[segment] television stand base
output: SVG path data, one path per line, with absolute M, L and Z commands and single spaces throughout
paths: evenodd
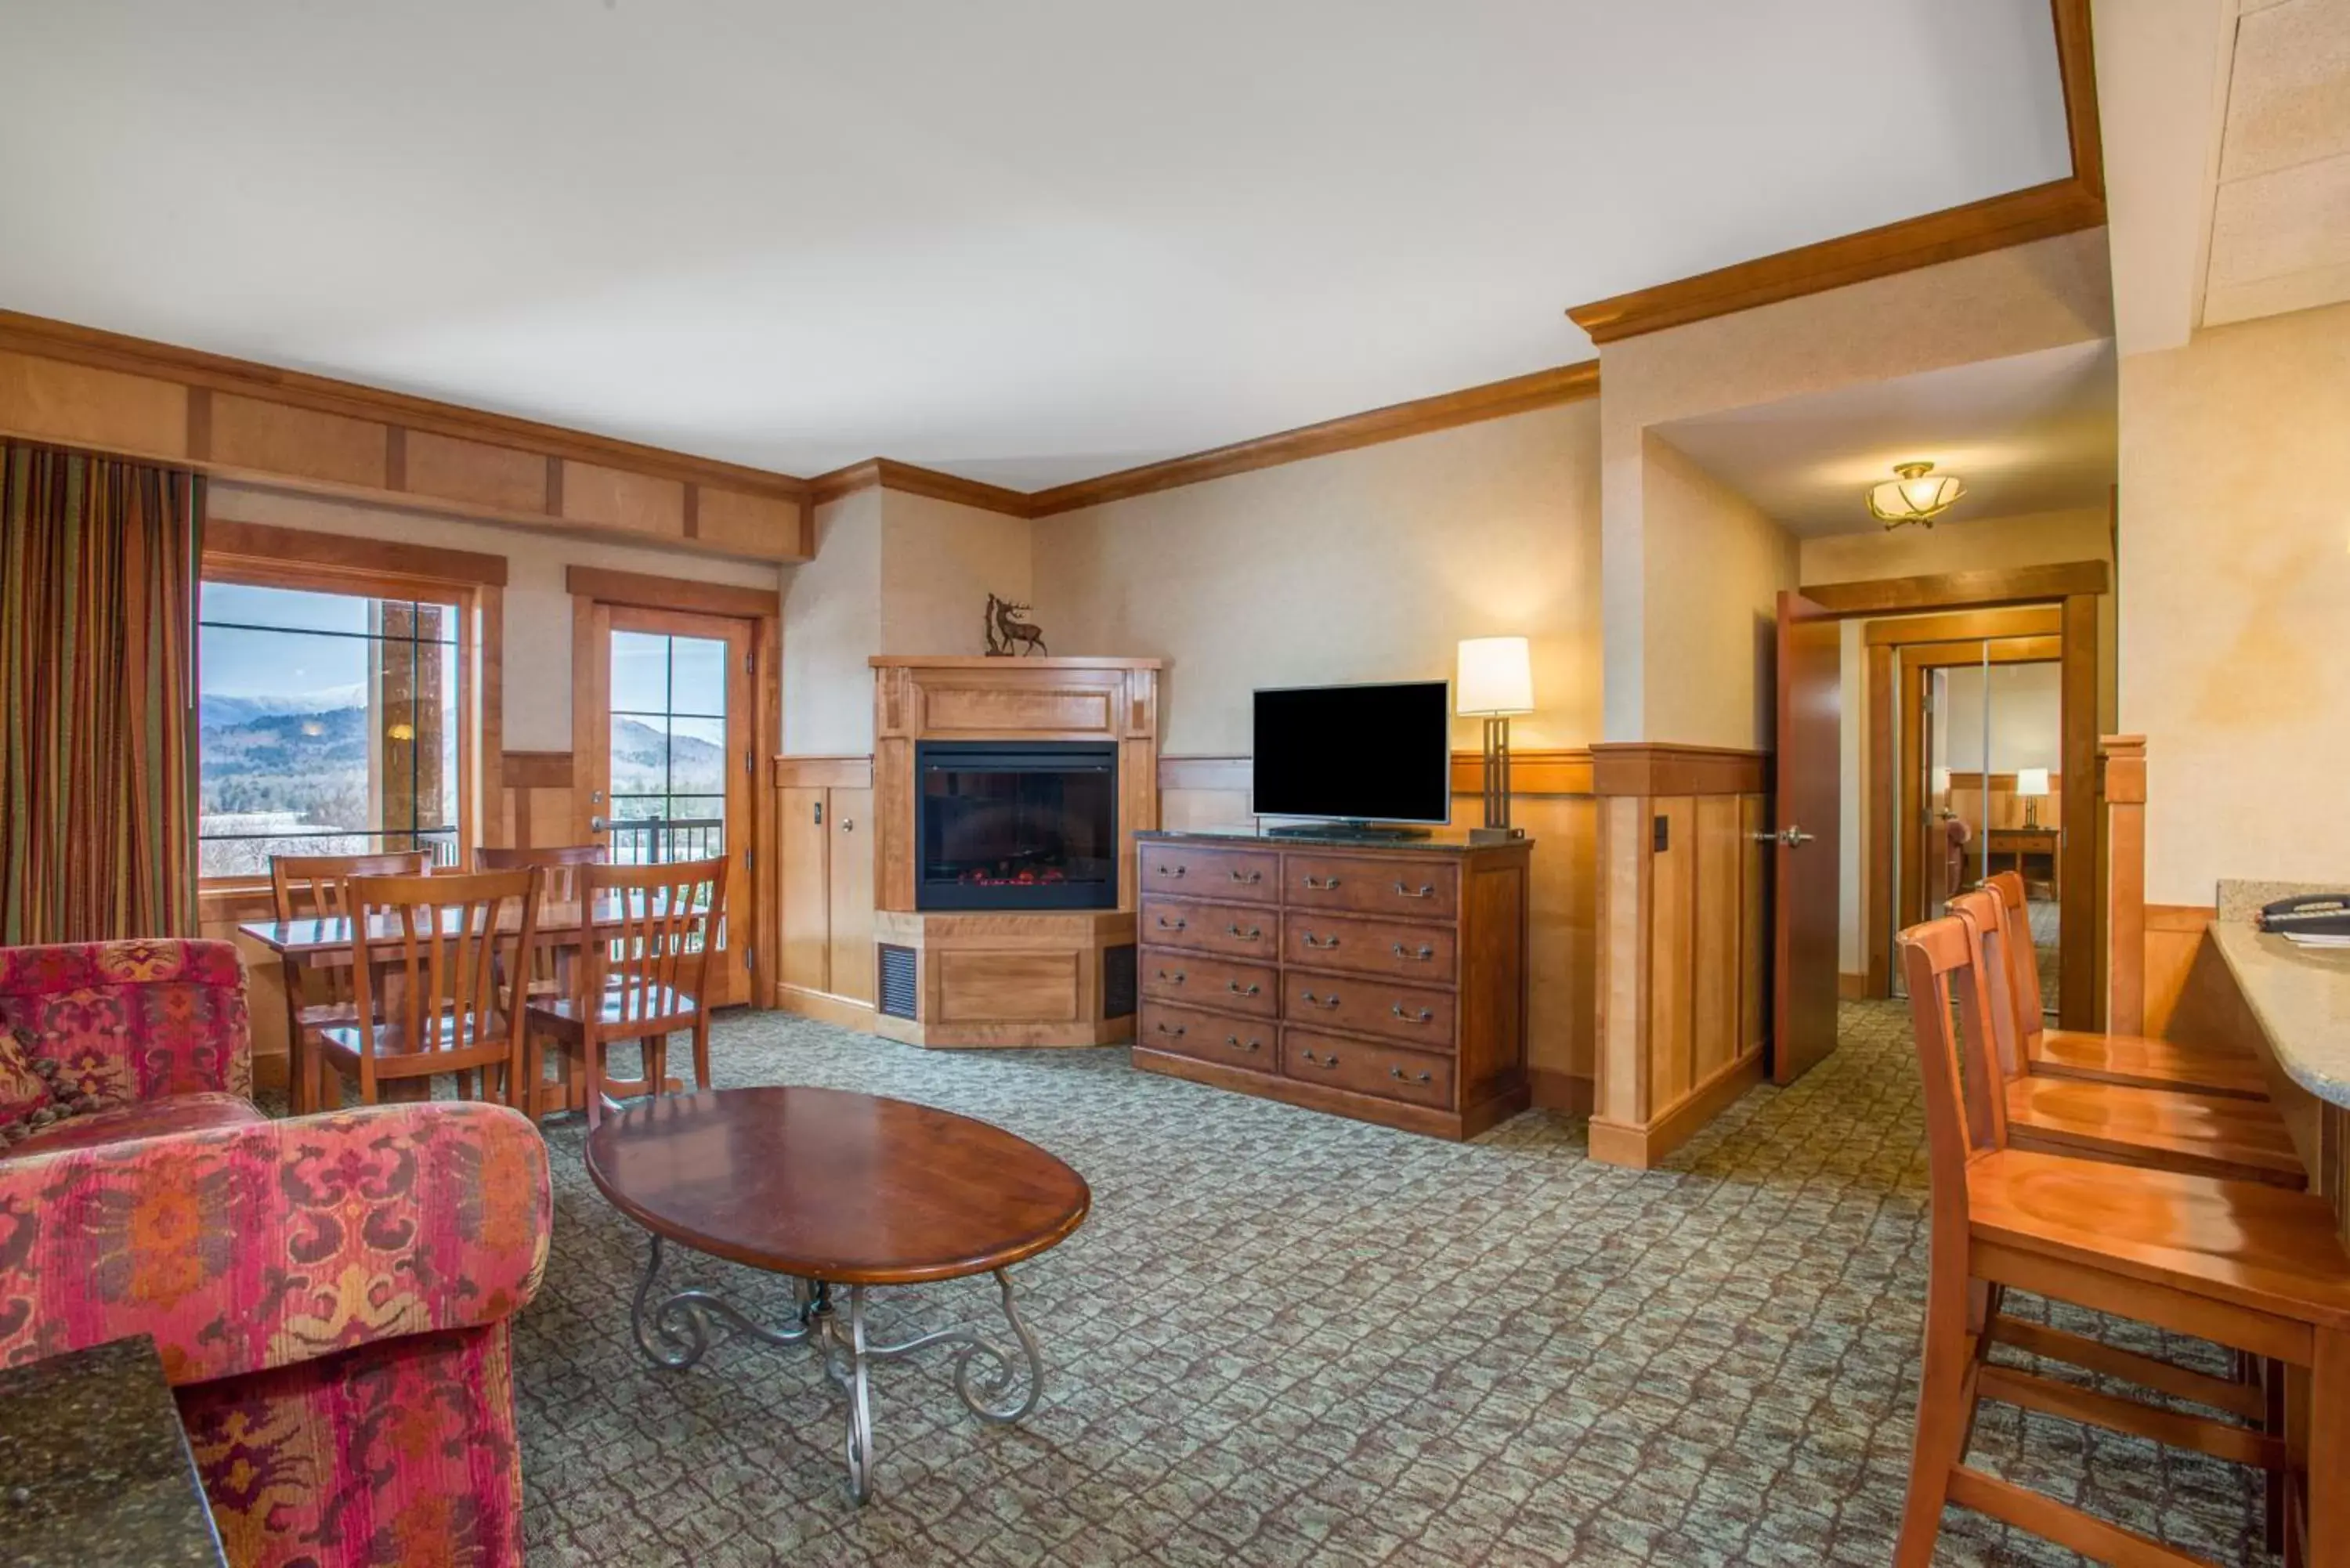
M 1390 842 L 1430 838 L 1433 834 L 1430 828 L 1420 826 L 1380 825 L 1366 821 L 1335 820 L 1312 824 L 1272 826 L 1263 829 L 1265 837 Z

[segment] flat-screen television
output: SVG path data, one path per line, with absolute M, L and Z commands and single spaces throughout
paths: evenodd
M 1450 820 L 1450 687 L 1444 680 L 1429 681 L 1257 690 L 1253 697 L 1253 812 L 1260 816 L 1442 825 Z

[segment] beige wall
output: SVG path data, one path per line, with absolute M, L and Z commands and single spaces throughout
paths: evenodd
M 1770 749 L 1776 701 L 1773 678 L 1777 594 L 1796 586 L 1797 542 L 1781 525 L 1651 431 L 1646 435 L 1643 465 L 1643 556 L 1647 583 L 1644 620 L 1644 732 L 1648 738 L 1752 749 Z
M 509 527 L 289 493 L 217 483 L 206 493 L 209 517 L 503 556 L 508 560 L 509 579 L 504 592 L 504 735 L 508 750 L 562 752 L 571 750 L 572 629 L 566 569 L 577 565 L 768 589 L 775 589 L 779 568 L 678 551 L 614 545 L 518 527 Z
M 872 683 L 868 659 L 881 650 L 882 491 L 868 488 L 816 508 L 816 553 L 811 561 L 783 569 L 782 750 L 796 755 L 860 755 L 871 752 L 873 741 Z
M 1669 421 L 2107 337 L 2111 330 L 2110 281 L 2102 229 L 2014 247 L 1624 340 L 1603 348 L 1602 448 L 1607 739 L 1752 745 L 1751 690 L 1769 680 L 1767 663 L 1673 658 L 1685 632 L 1682 583 L 1715 569 L 1704 554 L 1709 535 L 1668 528 L 1649 537 L 1650 429 Z M 1746 693 L 1734 701 L 1719 695 L 1724 686 Z
M 881 492 L 883 513 L 880 652 L 912 654 L 979 655 L 985 652 L 984 607 L 989 593 L 1023 603 L 1032 599 L 1031 522 L 947 501 L 892 492 Z M 1045 628 L 1049 645 L 1053 628 Z
M 2209 905 L 2221 877 L 2350 884 L 2350 663 L 2341 656 L 2350 583 L 2350 304 L 2202 331 L 2185 347 L 2121 360 L 2121 727 L 2148 738 L 2147 898 L 2154 903 Z
M 1162 657 L 1170 661 L 1163 693 L 1163 749 L 1169 755 L 1243 755 L 1251 750 L 1250 693 L 1259 685 L 1450 678 L 1461 638 L 1520 632 L 1532 638 L 1538 712 L 1514 722 L 1513 742 L 1523 749 L 1587 744 L 1599 718 L 1597 404 L 1586 400 L 1084 509 L 1035 523 L 1034 572 L 1036 613 L 1055 652 Z M 1460 721 L 1456 745 L 1478 744 L 1476 721 Z

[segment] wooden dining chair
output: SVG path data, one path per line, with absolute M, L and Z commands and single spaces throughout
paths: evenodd
M 667 1041 L 672 1032 L 691 1029 L 696 1086 L 710 1087 L 708 968 L 723 916 L 727 860 L 719 858 L 640 866 L 585 866 L 579 871 L 583 917 L 571 994 L 534 1000 L 528 1004 L 532 1057 L 525 1068 L 526 1083 L 543 1072 L 536 1057 L 541 1040 L 552 1040 L 567 1054 L 584 1080 L 584 1106 L 590 1127 L 598 1126 L 607 1106 L 605 1058 L 611 1043 L 637 1042 L 643 1052 L 643 1092 L 659 1095 L 668 1089 Z
M 2176 1089 L 2248 1099 L 2267 1099 L 2269 1087 L 2258 1059 L 2251 1051 L 2217 1045 L 2189 1045 L 2152 1038 L 2047 1028 L 2036 952 L 2028 941 L 2011 943 L 2008 968 L 2025 1026 L 2024 1058 L 2034 1075 Z M 2001 897 L 2014 929 L 2028 929 L 2026 890 L 2021 875 L 2010 870 L 1993 875 L 1984 884 Z
M 1930 1262 L 1917 1426 L 1896 1565 L 1922 1568 L 1931 1562 L 1946 1503 L 1966 1507 L 2098 1561 L 2130 1568 L 2187 1568 L 2203 1560 L 1964 1463 L 1979 1403 L 1988 1399 L 2261 1468 L 2282 1491 L 2288 1561 L 2322 1568 L 2350 1565 L 2350 1262 L 2324 1199 L 2276 1187 L 2117 1165 L 2012 1147 L 1991 1035 L 1991 998 L 1964 920 L 1950 915 L 1903 932 L 1899 948 L 1924 1088 L 1931 1189 Z M 2288 1407 L 2278 1436 L 2262 1421 L 2262 1389 L 2002 1315 L 2001 1300 L 2009 1288 L 2147 1324 L 2276 1365 Z M 2171 1397 L 2244 1417 L 2241 1425 L 2106 1393 L 1990 1359 L 1994 1343 L 2050 1354 Z
M 577 906 L 580 900 L 579 868 L 584 866 L 608 864 L 610 852 L 606 844 L 552 846 L 479 846 L 474 854 L 477 870 L 510 870 L 536 867 L 543 873 L 540 903 L 543 920 L 548 905 Z M 532 999 L 549 999 L 569 994 L 573 987 L 577 949 L 576 944 L 542 942 L 529 959 L 527 991 Z M 572 1098 L 571 1055 L 557 1054 L 558 1079 L 551 1090 L 534 1077 L 529 1085 L 534 1093 L 553 1092 L 559 1104 L 568 1105 Z M 544 1064 L 526 1046 L 531 1071 L 544 1073 Z
M 2302 1189 L 2308 1176 L 2282 1116 L 2265 1101 L 2177 1089 L 2033 1074 L 2026 1071 L 2024 1002 L 2016 994 L 2011 952 L 2027 940 L 1998 892 L 1986 887 L 1950 898 L 1949 909 L 1966 927 L 1973 963 L 1984 978 L 1997 1085 L 2002 1092 L 2012 1147 Z
M 351 971 L 356 1018 L 317 1030 L 317 1096 L 325 1098 L 327 1073 L 351 1075 L 362 1104 L 375 1104 L 387 1097 L 429 1097 L 431 1075 L 454 1074 L 460 1096 L 470 1096 L 477 1073 L 484 1099 L 494 1074 L 500 1097 L 525 1108 L 524 1000 L 504 977 L 527 974 L 526 954 L 535 944 L 540 873 L 526 868 L 501 872 L 354 877 L 348 884 L 353 941 Z
M 355 876 L 424 876 L 431 872 L 433 857 L 429 850 L 359 855 L 272 856 L 270 865 L 274 917 L 280 921 L 339 919 L 348 912 L 346 884 Z M 286 1008 L 290 1103 L 295 1115 L 318 1108 L 309 1098 L 312 1079 L 310 1032 L 326 1025 L 354 1021 L 349 971 L 338 966 L 309 968 L 288 957 L 282 969 Z

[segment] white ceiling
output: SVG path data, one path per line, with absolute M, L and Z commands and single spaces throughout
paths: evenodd
M 1866 507 L 1863 493 L 1905 460 L 1929 461 L 1964 480 L 1967 493 L 1938 525 L 1963 524 L 1966 520 L 2106 504 L 2116 470 L 2116 364 L 2111 342 L 2095 341 L 1939 370 L 1669 423 L 1658 433 L 1801 537 L 1879 529 Z
M 2048 0 L 1198 0 L 1175 7 L 1075 0 L 906 0 L 862 6 L 801 0 L 412 0 L 363 6 L 296 0 L 0 0 L 0 306 L 806 474 L 878 454 L 1027 489 L 1581 358 L 1590 350 L 1565 306 L 2064 175 L 2065 139 Z

